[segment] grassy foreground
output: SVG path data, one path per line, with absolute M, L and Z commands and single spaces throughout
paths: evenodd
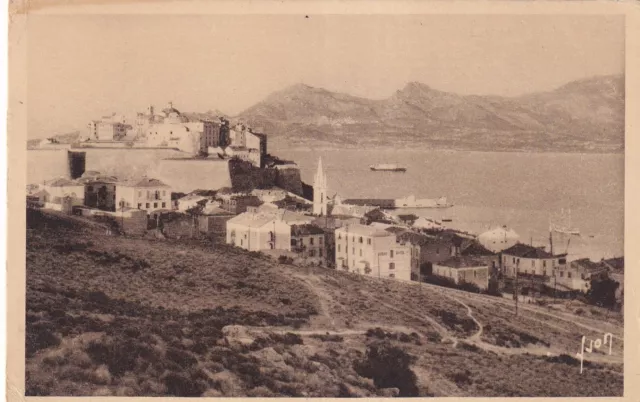
M 377 396 L 622 396 L 622 326 L 618 321 L 596 316 L 578 316 L 534 306 L 522 306 L 516 318 L 512 303 L 506 300 L 431 286 L 373 280 L 329 270 L 282 265 L 256 253 L 248 253 L 221 245 L 124 238 L 104 235 L 104 231 L 60 216 L 29 211 L 27 242 L 26 395 L 101 396 L 298 396 L 321 397 Z M 590 339 L 601 338 L 605 331 L 615 335 L 612 354 L 601 352 L 587 355 L 582 375 L 575 357 L 583 334 Z

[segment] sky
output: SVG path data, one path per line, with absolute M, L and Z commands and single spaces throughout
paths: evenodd
M 274 91 L 299 83 L 374 99 L 387 98 L 410 81 L 418 81 L 440 90 L 464 94 L 516 96 L 525 93 L 550 90 L 576 79 L 624 72 L 624 17 L 589 15 L 368 15 L 269 15 L 214 15 L 200 16 L 180 15 L 32 15 L 28 22 L 28 69 L 27 74 L 28 138 L 39 138 L 85 128 L 88 121 L 113 112 L 129 114 L 145 110 L 150 103 L 161 109 L 171 100 L 179 110 L 199 112 L 218 109 L 232 116 L 260 101 Z

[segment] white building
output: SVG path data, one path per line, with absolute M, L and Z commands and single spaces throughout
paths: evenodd
M 226 242 L 231 245 L 245 249 L 249 251 L 272 250 L 291 250 L 291 226 L 281 219 L 272 214 L 267 214 L 246 212 L 232 218 L 226 222 Z
M 100 120 L 94 120 L 89 122 L 87 136 L 83 139 L 93 141 L 123 141 L 127 135 L 128 130 L 132 129 L 132 126 L 126 124 L 126 119 L 122 116 L 118 116 L 114 115 L 104 117 Z
M 487 249 L 494 252 L 499 252 L 511 247 L 519 242 L 519 235 L 514 231 L 505 227 L 500 227 L 482 233 L 478 237 L 478 241 Z
M 171 188 L 160 180 L 143 177 L 145 178 L 117 183 L 116 190 L 116 201 L 117 209 L 126 208 L 130 208 L 144 210 L 148 213 L 152 213 L 159 210 L 165 210 L 172 209 L 171 204 Z
M 80 206 L 84 205 L 85 185 L 77 181 L 64 178 L 56 178 L 56 179 L 45 181 L 41 187 L 41 200 L 44 204 L 45 208 L 69 212 L 69 208 L 73 206 Z
M 391 278 L 407 281 L 411 280 L 411 251 L 409 246 L 398 244 L 395 235 L 387 231 L 364 225 L 357 224 L 353 225 L 346 225 L 335 230 L 335 260 L 336 268 L 369 276 L 384 278 Z
M 199 205 L 205 205 L 209 199 L 209 197 L 199 195 L 195 194 L 189 194 L 177 200 L 177 207 L 180 212 L 184 212 Z
M 313 214 L 319 216 L 327 216 L 327 178 L 325 173 L 323 169 L 322 162 L 321 158 L 319 158 L 317 171 L 314 179 L 313 188 Z

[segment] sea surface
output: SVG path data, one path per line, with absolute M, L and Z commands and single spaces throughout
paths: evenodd
M 413 194 L 418 198 L 433 198 L 444 196 L 455 206 L 445 209 L 422 209 L 398 210 L 397 213 L 408 213 L 440 219 L 449 218 L 453 222 L 444 224 L 457 229 L 478 233 L 497 226 L 507 225 L 518 233 L 521 241 L 538 246 L 549 246 L 549 225 L 551 221 L 578 228 L 581 233 L 580 237 L 557 234 L 553 236 L 554 252 L 569 252 L 569 259 L 588 257 L 595 260 L 624 255 L 624 154 L 586 154 L 454 151 L 440 150 L 351 150 L 317 150 L 279 149 L 270 151 L 281 157 L 296 161 L 300 167 L 303 180 L 312 184 L 320 155 L 328 178 L 329 195 L 339 194 L 343 198 L 398 198 Z M 398 163 L 407 167 L 407 173 L 370 172 L 369 165 L 378 163 Z

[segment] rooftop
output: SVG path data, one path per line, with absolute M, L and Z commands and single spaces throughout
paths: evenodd
M 127 187 L 170 187 L 158 179 L 143 177 L 143 178 L 126 180 L 118 183 L 119 185 Z
M 324 234 L 324 230 L 319 227 L 312 224 L 303 224 L 301 225 L 293 225 L 291 228 L 291 232 L 292 236 L 317 235 L 321 235 Z
M 348 234 L 359 235 L 370 237 L 384 237 L 393 236 L 393 234 L 381 229 L 369 226 L 358 224 L 349 224 L 337 230 L 347 232 Z
M 608 268 L 603 264 L 594 262 L 587 258 L 583 258 L 581 259 L 575 260 L 571 262 L 571 266 L 576 266 L 586 272 L 590 273 L 602 271 Z
M 467 256 L 461 256 L 459 257 L 452 257 L 444 261 L 433 264 L 435 265 L 446 266 L 446 267 L 457 268 L 482 267 L 486 267 L 486 264 L 471 257 Z
M 48 180 L 44 182 L 44 185 L 52 187 L 78 186 L 79 186 L 83 185 L 77 181 L 65 178 L 57 178 L 49 180 Z
M 555 257 L 550 253 L 546 251 L 542 248 L 536 247 L 521 243 L 517 243 L 503 251 L 503 254 L 519 257 L 525 258 L 540 259 L 547 259 Z
M 474 242 L 467 247 L 461 251 L 461 255 L 466 256 L 492 256 L 497 254 L 489 250 L 480 244 L 480 243 Z

